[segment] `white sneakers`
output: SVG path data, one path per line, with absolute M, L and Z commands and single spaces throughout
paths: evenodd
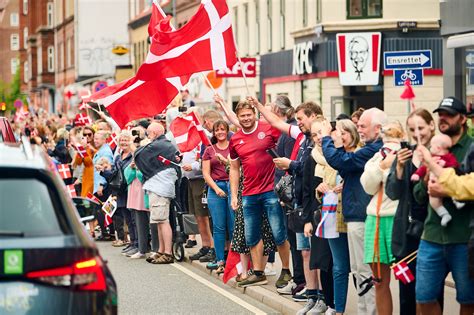
M 276 271 L 274 270 L 273 263 L 267 263 L 264 271 L 265 276 L 274 276 L 276 275 Z
M 129 258 L 134 259 L 145 259 L 146 257 L 146 255 L 141 253 L 138 250 L 138 252 L 130 256 Z
M 277 292 L 280 294 L 285 295 L 292 295 L 292 290 L 296 288 L 297 286 L 297 284 L 292 280 L 290 280 L 286 286 L 281 288 L 277 288 Z

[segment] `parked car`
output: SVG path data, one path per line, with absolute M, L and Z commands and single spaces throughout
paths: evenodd
M 17 141 L 14 134 L 13 130 L 10 124 L 10 123 L 6 117 L 0 117 L 0 142 L 16 143 Z
M 117 314 L 117 287 L 106 261 L 102 258 L 95 244 L 86 231 L 60 177 L 56 172 L 54 164 L 43 150 L 24 141 L 16 144 L 0 143 L 0 262 L 0 314 Z

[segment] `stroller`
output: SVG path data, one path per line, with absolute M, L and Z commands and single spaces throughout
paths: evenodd
M 197 223 L 194 215 L 187 213 L 187 201 L 185 197 L 182 193 L 187 192 L 187 181 L 183 178 L 177 182 L 176 189 L 176 198 L 171 201 L 170 210 L 170 216 L 169 220 L 173 231 L 173 243 L 172 250 L 174 258 L 179 262 L 183 261 L 185 256 L 184 251 L 184 243 L 187 241 L 188 235 L 194 235 L 199 234 Z

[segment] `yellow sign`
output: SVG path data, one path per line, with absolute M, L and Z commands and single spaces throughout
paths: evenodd
M 113 53 L 120 56 L 125 54 L 129 52 L 129 49 L 123 46 L 117 46 L 112 49 L 112 53 Z

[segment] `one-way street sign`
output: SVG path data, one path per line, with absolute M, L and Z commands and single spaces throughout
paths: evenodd
M 417 51 L 398 51 L 384 52 L 384 70 L 399 69 L 403 69 L 426 68 L 432 68 L 432 50 L 419 50 Z

